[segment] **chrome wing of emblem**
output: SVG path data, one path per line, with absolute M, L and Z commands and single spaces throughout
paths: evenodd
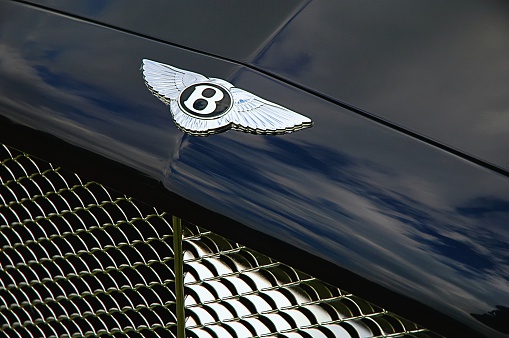
M 263 99 L 249 92 L 235 87 L 229 82 L 215 78 L 208 78 L 200 74 L 184 70 L 165 64 L 143 58 L 142 65 L 142 70 L 146 85 L 152 93 L 169 106 L 174 120 L 179 129 L 191 135 L 207 135 L 221 132 L 230 129 L 259 134 L 277 134 L 288 133 L 312 126 L 312 122 L 309 118 L 276 104 Z

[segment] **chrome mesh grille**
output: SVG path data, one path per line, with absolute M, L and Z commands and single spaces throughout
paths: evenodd
M 0 214 L 0 268 L 0 322 L 2 334 L 9 336 L 70 336 L 74 334 L 89 336 L 107 334 L 137 336 L 174 336 L 176 322 L 175 307 L 171 217 L 147 207 L 93 182 L 84 182 L 77 176 L 4 147 L 0 175 L 2 186 Z
M 249 337 L 253 336 L 270 337 L 397 337 L 431 337 L 435 335 L 412 323 L 341 290 L 238 244 L 230 242 L 215 234 L 196 227 L 187 226 L 185 234 L 184 250 L 186 297 L 187 329 L 196 337 Z
M 437 337 L 437 335 L 354 296 L 256 252 L 196 226 L 185 223 L 183 238 L 185 304 L 177 304 L 174 266 L 173 235 L 171 216 L 93 182 L 86 182 L 77 176 L 2 145 L 0 152 L 0 249 L 0 337 L 142 336 L 147 337 L 177 337 L 177 307 L 185 306 L 187 337 Z

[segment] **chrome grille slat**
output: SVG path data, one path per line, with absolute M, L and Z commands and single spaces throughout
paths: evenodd
M 182 237 L 184 277 L 184 303 L 177 304 L 174 243 L 179 239 L 174 236 L 171 215 L 156 210 L 94 182 L 86 182 L 76 175 L 2 145 L 0 152 L 0 240 L 0 337 L 82 337 L 103 336 L 126 337 L 177 337 L 177 308 L 185 307 L 186 337 L 438 337 L 437 335 L 338 288 L 333 287 L 277 261 L 195 225 L 185 224 Z
M 2 331 L 9 336 L 66 336 L 124 335 L 140 333 L 164 337 L 174 336 L 176 319 L 173 314 L 175 306 L 172 240 L 171 222 L 165 220 L 169 215 L 161 214 L 145 206 L 143 211 L 128 198 L 110 191 L 93 182 L 83 183 L 79 177 L 44 164 L 40 165 L 26 155 L 3 148 L 12 157 L 2 161 L 1 179 L 6 192 L 0 212 L 4 221 L 0 226 L 0 261 L 1 265 L 0 318 Z
M 337 288 L 331 287 L 311 277 L 238 244 L 221 240 L 212 245 L 214 234 L 196 227 L 188 227 L 184 240 L 189 253 L 184 258 L 187 274 L 184 281 L 187 291 L 186 308 L 191 316 L 187 323 L 187 328 L 198 337 L 206 337 L 233 332 L 243 326 L 243 332 L 249 331 L 251 336 L 272 337 L 276 331 L 280 334 L 297 334 L 301 336 L 319 336 L 330 337 L 346 335 L 371 337 L 376 336 L 400 336 L 414 334 L 418 336 L 427 336 L 428 332 L 409 322 L 405 322 L 393 315 Z M 212 261 L 231 262 L 223 265 L 223 273 L 217 273 L 216 265 Z M 226 286 L 227 291 L 214 290 L 214 285 Z M 220 315 L 214 310 L 220 307 L 225 310 Z M 202 271 L 197 271 L 196 266 L 200 266 Z M 229 325 L 234 325 L 229 329 L 225 329 Z M 237 337 L 233 333 L 227 336 Z M 198 244 L 197 241 L 207 242 Z M 388 320 L 393 321 L 391 326 Z

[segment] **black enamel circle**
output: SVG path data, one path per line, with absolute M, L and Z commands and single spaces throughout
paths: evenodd
M 230 92 L 225 88 L 219 85 L 212 83 L 196 83 L 183 90 L 178 99 L 179 106 L 183 112 L 191 116 L 202 119 L 213 119 L 224 115 L 231 109 L 233 102 Z

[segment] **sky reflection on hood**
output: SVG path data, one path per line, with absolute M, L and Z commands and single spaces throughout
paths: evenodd
M 279 82 L 232 64 L 125 34 L 115 33 L 97 26 L 85 28 L 84 22 L 69 22 L 61 17 L 50 20 L 42 15 L 27 18 L 26 31 L 13 29 L 18 23 L 5 20 L 0 23 L 0 76 L 2 80 L 1 113 L 17 122 L 56 136 L 63 140 L 120 162 L 164 183 L 167 188 L 190 200 L 306 250 L 401 293 L 406 293 L 455 317 L 468 317 L 472 313 L 487 313 L 500 304 L 509 304 L 509 214 L 509 179 L 478 166 Z M 312 118 L 314 127 L 284 136 L 263 136 L 232 132 L 201 138 L 184 135 L 174 127 L 169 110 L 145 88 L 139 66 L 143 57 L 155 59 L 211 76 L 221 77 L 240 87 Z M 316 59 L 296 59 L 305 71 Z M 83 38 L 79 41 L 66 32 L 72 29 Z

